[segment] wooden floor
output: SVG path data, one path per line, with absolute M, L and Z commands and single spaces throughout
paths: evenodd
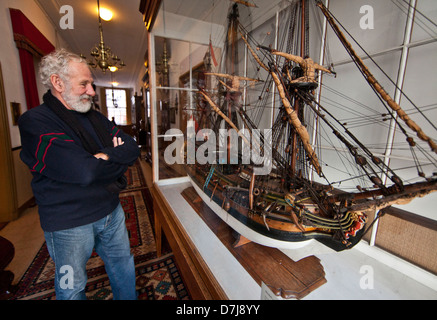
M 325 275 L 323 267 L 317 257 L 313 256 L 308 257 L 296 262 L 292 260 L 278 249 L 267 247 L 251 242 L 246 243 L 242 237 L 236 233 L 211 210 L 201 199 L 192 186 L 184 190 L 182 195 L 216 235 L 259 285 L 265 283 L 272 291 L 276 295 L 286 299 L 293 298 L 300 299 L 321 286 L 326 283 Z

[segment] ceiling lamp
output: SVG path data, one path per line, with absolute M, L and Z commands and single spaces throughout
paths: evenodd
M 113 14 L 111 10 L 104 8 L 100 8 L 100 10 L 99 14 L 100 18 L 104 20 L 105 21 L 109 21 L 113 18 Z M 99 9 L 98 10 L 99 12 Z
M 103 37 L 103 31 L 100 13 L 100 5 L 99 0 L 97 0 L 98 12 L 99 23 L 99 27 L 100 43 L 93 48 L 90 54 L 93 58 L 88 63 L 91 67 L 95 68 L 99 67 L 104 73 L 110 68 L 115 71 L 120 69 L 125 66 L 124 62 L 116 55 L 112 53 L 110 48 L 105 45 Z

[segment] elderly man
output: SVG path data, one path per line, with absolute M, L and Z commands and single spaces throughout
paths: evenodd
M 135 162 L 139 155 L 139 149 L 135 141 L 116 127 L 103 115 L 92 109 L 92 98 L 95 94 L 93 87 L 93 79 L 87 63 L 78 56 L 61 49 L 50 54 L 42 59 L 40 66 L 40 76 L 43 84 L 49 89 L 43 98 L 43 104 L 26 112 L 20 117 L 19 124 L 22 145 L 21 158 L 30 169 L 33 175 L 32 186 L 39 212 L 41 224 L 49 252 L 56 266 L 55 279 L 56 299 L 85 299 L 85 288 L 87 280 L 86 264 L 94 248 L 104 262 L 109 277 L 114 299 L 136 299 L 134 262 L 125 223 L 125 216 L 119 200 L 119 193 L 126 185 L 124 174 L 129 166 Z

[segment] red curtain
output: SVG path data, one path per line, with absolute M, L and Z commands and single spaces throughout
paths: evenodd
M 14 36 L 14 40 L 19 51 L 20 61 L 27 105 L 27 110 L 40 105 L 36 81 L 34 62 L 34 57 L 41 57 L 56 49 L 35 26 L 30 21 L 20 10 L 10 8 L 10 13 Z
M 34 65 L 34 60 L 33 56 L 30 52 L 23 49 L 19 49 L 19 53 L 22 70 L 23 84 L 24 84 L 26 100 L 28 109 L 38 106 L 40 104 L 36 80 Z

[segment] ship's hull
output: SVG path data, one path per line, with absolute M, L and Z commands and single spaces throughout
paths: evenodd
M 311 245 L 312 251 L 325 252 L 327 247 L 336 251 L 341 251 L 353 247 L 361 238 L 364 228 L 364 223 L 360 224 L 359 228 L 354 231 L 354 235 L 349 236 L 348 241 L 341 240 L 334 237 L 331 230 L 318 227 L 303 225 L 299 225 L 290 217 L 289 219 L 279 218 L 270 214 L 264 217 L 252 213 L 246 201 L 241 201 L 241 198 L 235 199 L 227 196 L 225 191 L 213 181 L 207 181 L 204 175 L 193 167 L 187 166 L 187 172 L 191 183 L 198 194 L 207 205 L 225 222 L 238 233 L 251 241 L 267 246 L 285 249 L 299 249 Z M 320 244 L 320 250 L 313 249 Z

